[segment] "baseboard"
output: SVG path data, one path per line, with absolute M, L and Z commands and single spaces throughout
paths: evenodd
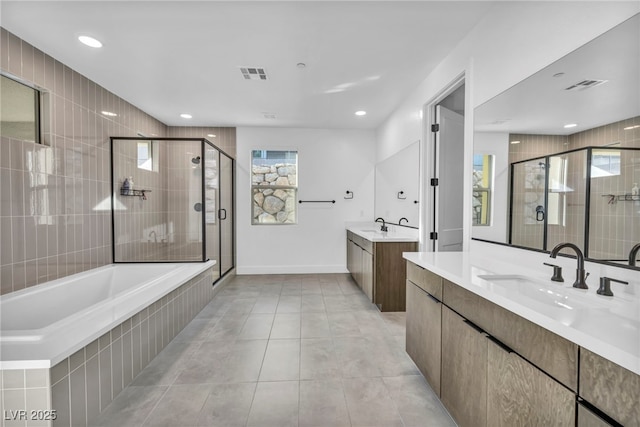
M 315 265 L 303 266 L 293 266 L 289 265 L 275 266 L 270 265 L 268 266 L 236 266 L 236 275 L 243 275 L 266 274 L 323 274 L 348 273 L 348 271 L 344 265 L 335 265 L 319 266 Z

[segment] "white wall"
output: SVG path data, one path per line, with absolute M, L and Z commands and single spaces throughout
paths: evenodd
M 509 184 L 508 180 L 509 168 L 509 134 L 505 133 L 499 133 L 486 132 L 474 134 L 474 154 L 490 155 L 494 155 L 493 173 L 494 171 L 491 210 L 491 224 L 488 226 L 476 226 L 472 228 L 472 237 L 482 239 L 506 243 L 507 239 L 508 221 L 507 212 Z
M 465 203 L 465 249 L 469 247 L 471 223 L 471 179 L 473 144 L 473 108 L 477 106 L 579 47 L 640 11 L 640 1 L 609 1 L 597 2 L 559 1 L 551 2 L 513 1 L 509 2 L 497 2 L 485 17 L 434 71 L 415 89 L 376 132 L 376 158 L 380 161 L 392 155 L 417 139 L 424 141 L 422 116 L 420 112 L 425 104 L 430 102 L 440 94 L 443 89 L 464 72 L 466 78 L 465 149 L 465 180 L 468 184 L 463 195 Z M 422 216 L 429 215 L 429 207 L 424 203 Z M 424 223 L 431 223 L 431 217 L 423 218 Z M 422 157 L 424 164 L 430 162 L 429 157 Z M 427 231 L 422 229 L 423 240 Z M 424 51 L 428 55 L 428 45 Z M 425 124 L 430 123 L 425 116 Z
M 335 130 L 238 127 L 237 132 L 236 185 L 237 228 L 237 274 L 331 273 L 336 272 L 346 272 L 346 240 L 345 222 L 358 221 L 372 221 L 374 213 L 374 188 L 375 136 L 373 131 L 353 130 Z M 336 204 L 298 204 L 298 225 L 251 225 L 250 161 L 252 149 L 298 149 L 299 172 L 298 176 L 299 200 L 336 200 Z M 347 190 L 354 191 L 354 198 L 350 200 L 343 199 Z

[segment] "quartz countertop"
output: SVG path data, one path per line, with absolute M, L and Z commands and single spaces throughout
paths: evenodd
M 635 373 L 640 375 L 640 294 L 637 290 L 640 285 L 640 278 L 629 281 L 629 285 L 612 283 L 613 298 L 596 294 L 598 277 L 588 278 L 589 289 L 585 290 L 573 288 L 575 269 L 564 269 L 565 283 L 551 282 L 551 269 L 541 265 L 539 270 L 513 262 L 507 262 L 474 252 L 418 252 L 403 254 L 404 258 L 494 303 Z
M 380 229 L 381 224 L 377 223 L 376 225 L 366 225 L 348 226 L 346 229 L 363 238 L 372 242 L 418 242 L 418 229 L 408 229 L 404 227 L 398 227 L 393 225 L 389 225 L 389 231 L 383 233 Z

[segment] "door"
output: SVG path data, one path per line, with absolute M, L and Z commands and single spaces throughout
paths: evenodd
M 438 127 L 435 133 L 435 143 L 436 175 L 438 179 L 438 184 L 435 191 L 435 229 L 437 233 L 435 248 L 439 251 L 461 251 L 463 244 L 463 174 L 464 132 L 464 116 L 441 105 L 436 105 L 436 122 Z
M 218 213 L 220 221 L 220 251 L 221 275 L 224 275 L 234 267 L 234 224 L 233 220 L 234 216 L 233 205 L 234 183 L 233 179 L 234 171 L 233 159 L 221 152 L 220 157 L 220 209 Z

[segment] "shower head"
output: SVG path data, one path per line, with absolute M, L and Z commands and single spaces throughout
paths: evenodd
M 191 159 L 191 161 L 192 163 L 196 165 L 199 164 L 201 159 L 200 156 L 197 156 Z

